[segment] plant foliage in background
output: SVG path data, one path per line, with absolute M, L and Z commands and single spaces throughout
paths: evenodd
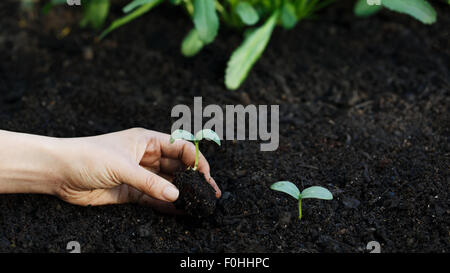
M 227 66 L 225 74 L 225 84 L 228 89 L 235 90 L 240 86 L 257 60 L 260 58 L 268 43 L 275 27 L 278 25 L 286 29 L 292 29 L 300 20 L 312 17 L 317 11 L 331 4 L 337 0 L 132 0 L 122 9 L 124 16 L 113 21 L 100 35 L 100 39 L 105 38 L 108 34 L 151 10 L 162 2 L 169 2 L 174 5 L 183 7 L 192 19 L 193 26 L 181 43 L 181 51 L 184 56 L 189 57 L 193 56 L 200 52 L 203 47 L 213 42 L 218 33 L 219 27 L 221 23 L 240 30 L 244 33 L 244 38 L 242 43 L 232 54 Z M 425 24 L 430 24 L 436 22 L 436 13 L 433 7 L 425 0 L 356 0 L 354 11 L 357 16 L 365 17 L 374 14 L 383 8 L 410 15 Z M 82 27 L 89 26 L 95 29 L 100 29 L 105 22 L 109 9 L 109 0 L 83 0 L 82 4 L 83 8 L 83 17 L 80 23 Z M 65 3 L 67 0 L 51 0 L 44 8 L 44 12 L 48 12 L 54 5 Z M 379 1 L 380 5 L 373 4 Z

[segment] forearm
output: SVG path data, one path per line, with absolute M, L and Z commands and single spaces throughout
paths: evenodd
M 54 138 L 11 132 L 0 130 L 0 193 L 31 193 L 54 194 L 57 187 L 63 179 L 62 174 L 62 157 L 61 152 L 58 148 L 59 139 Z

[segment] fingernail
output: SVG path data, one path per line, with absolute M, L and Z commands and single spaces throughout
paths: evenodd
M 214 179 L 208 174 L 207 177 L 207 181 L 209 182 L 213 181 L 212 182 L 216 184 L 216 188 L 215 186 L 214 188 L 216 192 L 216 198 L 220 198 L 221 196 L 221 191 L 219 187 L 217 185 Z
M 168 187 L 167 185 L 165 189 L 164 189 L 162 194 L 165 199 L 169 201 L 174 201 L 178 198 L 179 194 L 179 190 L 174 186 L 169 185 Z
M 216 198 L 220 198 L 222 193 L 221 194 L 221 190 L 219 189 L 217 189 L 216 194 Z

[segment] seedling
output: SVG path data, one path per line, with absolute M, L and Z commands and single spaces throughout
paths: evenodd
M 315 186 L 309 187 L 305 189 L 300 193 L 300 192 L 296 185 L 291 182 L 287 181 L 280 181 L 272 184 L 270 188 L 274 190 L 286 193 L 298 200 L 299 216 L 299 221 L 302 217 L 301 203 L 302 199 L 311 198 L 321 199 L 326 200 L 332 200 L 333 197 L 331 192 L 325 188 L 319 186 Z
M 187 131 L 179 129 L 176 129 L 171 135 L 170 139 L 170 143 L 172 143 L 176 140 L 179 139 L 183 139 L 188 141 L 192 141 L 195 145 L 196 150 L 195 157 L 195 162 L 193 167 L 192 170 L 196 171 L 198 166 L 199 154 L 199 142 L 203 139 L 214 141 L 217 145 L 221 145 L 220 139 L 216 133 L 210 129 L 204 129 L 199 131 L 194 135 Z

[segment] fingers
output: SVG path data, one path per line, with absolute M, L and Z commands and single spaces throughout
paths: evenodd
M 221 191 L 214 179 L 208 174 L 209 175 L 204 174 L 206 180 L 214 189 L 216 193 L 216 198 L 220 198 L 221 196 Z
M 128 166 L 125 170 L 124 168 L 121 174 L 122 181 L 127 184 L 150 196 L 163 201 L 174 202 L 178 198 L 179 192 L 177 188 L 171 183 L 167 180 L 151 172 L 140 166 Z
M 170 143 L 170 135 L 161 134 L 164 136 L 160 136 L 160 140 L 161 146 L 162 156 L 169 158 L 177 158 L 183 163 L 188 166 L 193 166 L 195 162 L 195 146 L 193 143 L 183 140 L 177 140 L 173 143 Z M 198 162 L 198 171 L 204 174 L 206 181 L 213 187 L 216 192 L 216 197 L 220 198 L 222 192 L 210 174 L 210 167 L 208 162 L 200 151 Z
M 147 136 L 148 141 L 155 137 L 158 140 L 161 153 L 160 157 L 170 159 L 177 159 L 181 161 L 184 165 L 193 167 L 195 162 L 195 146 L 193 143 L 183 140 L 177 140 L 173 143 L 170 143 L 170 135 L 158 132 L 152 131 L 146 131 L 148 135 Z M 206 159 L 200 151 L 199 155 L 198 170 L 204 173 L 209 173 L 210 169 L 209 165 Z M 152 147 L 157 145 L 147 145 L 147 152 L 153 153 Z M 149 161 L 144 164 L 148 165 Z M 177 162 L 177 168 L 179 165 Z
M 88 205 L 95 206 L 113 204 L 119 204 L 132 202 L 150 206 L 157 211 L 164 213 L 178 215 L 183 214 L 183 211 L 177 210 L 173 203 L 159 200 L 149 196 L 130 186 L 126 184 L 121 185 L 113 188 L 107 189 L 101 189 L 95 190 L 90 192 L 81 199 L 77 200 L 76 199 L 77 203 L 72 200 L 72 203 L 76 203 L 80 205 Z
M 182 140 L 178 140 L 171 144 L 170 143 L 167 145 L 173 145 L 173 147 L 168 147 L 162 144 L 161 147 L 162 151 L 162 155 L 169 157 L 177 156 L 176 157 L 187 166 L 193 166 L 195 162 L 195 145 L 189 142 Z M 216 192 L 216 197 L 220 199 L 221 193 L 220 189 L 213 178 L 211 177 L 210 172 L 210 167 L 208 162 L 200 151 L 198 162 L 198 171 L 204 174 L 205 180 L 213 187 Z
M 162 153 L 161 154 L 163 157 L 180 160 L 184 165 L 193 167 L 195 163 L 195 155 L 196 151 L 195 146 L 193 143 L 183 140 L 177 140 L 173 143 L 170 143 L 170 136 L 166 135 L 167 136 L 160 139 L 161 143 L 161 149 Z M 203 173 L 209 174 L 210 170 L 210 167 L 208 162 L 201 152 L 199 152 L 198 170 Z
M 158 132 L 149 131 L 149 139 L 152 137 L 157 137 L 161 151 L 161 172 L 166 173 L 173 173 L 188 166 L 194 167 L 195 162 L 195 155 L 196 151 L 193 143 L 183 140 L 177 140 L 173 143 L 170 143 L 170 135 Z M 206 181 L 215 189 L 217 198 L 221 197 L 221 191 L 216 183 L 210 174 L 210 167 L 208 162 L 202 153 L 200 151 L 197 169 L 204 174 Z
M 171 174 L 175 173 L 176 172 L 184 170 L 187 166 L 177 159 L 167 158 L 161 158 L 160 161 L 160 170 L 162 173 Z
M 164 157 L 181 160 L 185 165 L 193 167 L 195 162 L 195 152 L 196 152 L 194 144 L 185 140 L 177 140 L 171 144 L 168 135 L 167 137 L 160 139 L 161 143 L 161 149 L 163 158 Z M 200 151 L 199 158 L 199 164 L 198 168 L 202 167 L 203 168 L 207 167 L 209 172 L 209 165 L 204 157 Z
M 173 181 L 173 173 L 184 170 L 186 167 L 180 160 L 164 158 L 161 158 L 161 166 L 160 166 L 158 175 L 169 181 Z M 207 174 L 204 173 L 205 180 L 213 187 L 216 193 L 216 198 L 220 198 L 221 196 L 221 191 L 220 189 L 213 178 L 211 177 L 209 173 Z M 151 169 L 144 166 L 144 168 L 148 169 L 150 171 L 156 171 Z

